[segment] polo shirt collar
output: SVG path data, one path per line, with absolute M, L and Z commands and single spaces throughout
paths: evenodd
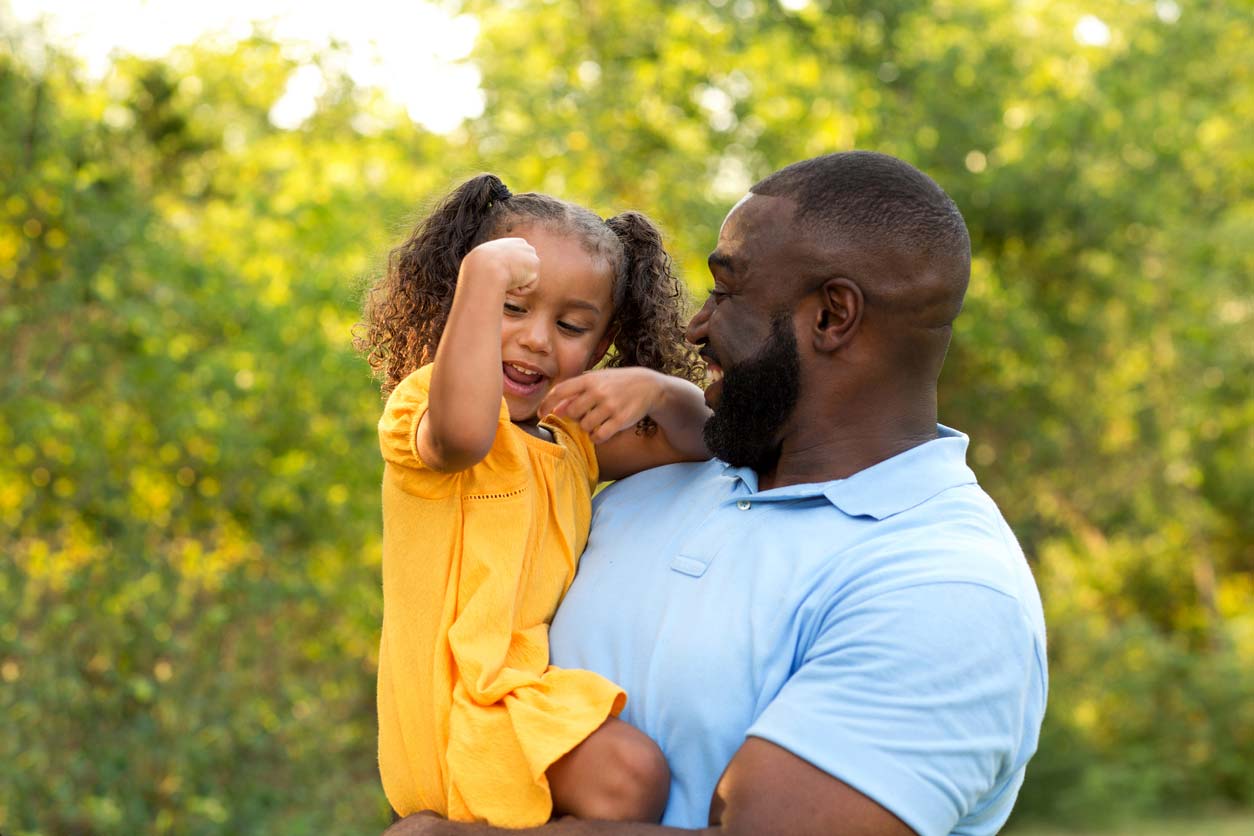
M 846 478 L 822 483 L 794 485 L 758 492 L 758 477 L 752 468 L 725 466 L 725 476 L 743 483 L 750 493 L 763 500 L 781 500 L 823 496 L 845 514 L 852 517 L 865 516 L 881 520 L 914 507 L 953 487 L 977 483 L 976 477 L 964 460 L 970 439 L 962 432 L 937 424 L 938 437 L 876 464 Z

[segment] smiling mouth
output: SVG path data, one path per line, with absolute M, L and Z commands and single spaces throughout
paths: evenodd
M 704 400 L 711 409 L 716 408 L 720 398 L 724 372 L 723 368 L 714 358 L 712 352 L 704 351 L 700 355 L 706 364 L 706 374 L 704 392 Z
M 706 365 L 707 379 L 708 384 L 718 383 L 722 381 L 724 374 L 723 368 L 707 345 L 699 353 L 699 355 Z
M 549 377 L 537 370 L 518 364 L 510 362 L 503 362 L 502 366 L 506 393 L 521 396 L 529 396 L 538 392 Z

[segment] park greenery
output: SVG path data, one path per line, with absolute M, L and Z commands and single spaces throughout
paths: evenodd
M 892 152 L 927 170 L 962 207 L 973 237 L 973 279 L 941 385 L 941 420 L 972 435 L 972 465 L 1021 538 L 1040 583 L 1050 629 L 1051 699 L 1039 752 L 1029 769 L 1014 823 L 1076 824 L 1254 806 L 1254 92 L 1254 11 L 1245 1 L 1039 0 L 788 2 L 761 0 L 469 0 L 459 7 L 482 22 L 473 60 L 482 71 L 486 111 L 447 136 L 422 131 L 376 91 L 353 85 L 334 46 L 313 56 L 328 82 L 315 113 L 296 129 L 277 128 L 268 116 L 299 61 L 263 31 L 237 43 L 199 42 L 155 60 L 121 56 L 97 79 L 31 26 L 0 30 L 0 767 L 0 829 L 8 836 L 95 833 L 379 833 L 387 819 L 374 761 L 374 675 L 380 617 L 378 387 L 350 343 L 364 288 L 421 209 L 463 175 L 494 170 L 516 190 L 546 190 L 609 214 L 635 207 L 657 218 L 695 295 L 707 286 L 704 262 L 725 212 L 756 178 L 803 156 L 858 147 Z M 1084 15 L 1105 22 L 1105 38 L 1081 38 Z

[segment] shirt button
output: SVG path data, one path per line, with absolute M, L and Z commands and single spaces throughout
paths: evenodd
M 751 501 L 743 499 L 736 502 L 736 504 L 738 509 L 743 511 L 751 508 Z

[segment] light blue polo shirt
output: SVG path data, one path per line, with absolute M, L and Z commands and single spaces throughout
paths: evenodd
M 758 491 L 756 473 L 716 461 L 660 467 L 621 481 L 604 490 L 595 502 L 591 536 L 577 576 L 551 627 L 552 663 L 595 670 L 624 686 L 629 696 L 624 718 L 660 743 L 674 779 L 663 824 L 704 828 L 715 783 L 747 735 L 782 746 L 882 804 L 920 834 L 994 834 L 1007 818 L 1038 740 L 1047 689 L 1044 623 L 1037 588 L 1014 535 L 965 462 L 967 436 L 938 426 L 939 437 L 842 480 Z

